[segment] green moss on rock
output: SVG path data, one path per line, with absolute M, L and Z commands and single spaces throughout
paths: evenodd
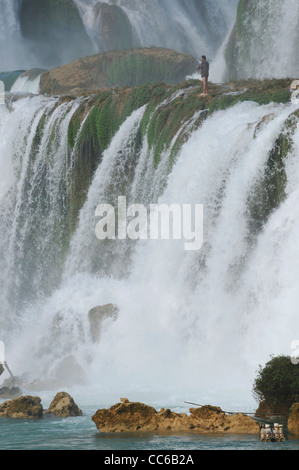
M 285 160 L 287 156 L 293 149 L 293 135 L 298 123 L 298 117 L 294 114 L 286 120 L 283 131 L 276 140 L 273 147 L 270 151 L 264 172 L 255 187 L 252 195 L 249 199 L 250 223 L 252 231 L 259 231 L 267 221 L 272 212 L 279 207 L 286 197 L 286 190 L 287 178 L 285 166 Z
M 164 82 L 168 84 L 178 84 L 185 80 L 186 76 L 194 72 L 197 66 L 197 62 L 194 57 L 188 54 L 179 53 L 170 49 L 152 47 L 142 49 L 114 51 L 81 58 L 67 65 L 62 66 L 52 70 L 42 75 L 40 87 L 41 93 L 56 94 L 85 93 L 84 92 L 107 89 L 109 88 L 142 86 L 144 84 L 154 84 Z

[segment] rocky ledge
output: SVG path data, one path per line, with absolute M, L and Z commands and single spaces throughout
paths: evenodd
M 73 94 L 116 87 L 137 86 L 147 83 L 156 83 L 163 82 L 171 85 L 179 83 L 183 81 L 187 75 L 193 74 L 198 64 L 196 60 L 192 55 L 184 53 L 180 53 L 170 49 L 154 47 L 149 48 L 130 50 L 114 51 L 81 58 L 71 63 L 51 70 L 45 73 L 41 77 L 40 88 L 40 93 L 55 94 Z
M 182 432 L 213 433 L 242 434 L 258 434 L 260 429 L 258 423 L 253 419 L 245 415 L 240 414 L 234 415 L 227 415 L 220 408 L 211 406 L 206 406 L 196 409 L 190 409 L 190 415 L 175 413 L 168 409 L 162 409 L 158 412 L 154 408 L 138 402 L 130 402 L 126 399 L 122 399 L 122 403 L 117 404 L 108 409 L 98 410 L 92 418 L 93 421 L 100 432 L 109 433 L 136 432 Z

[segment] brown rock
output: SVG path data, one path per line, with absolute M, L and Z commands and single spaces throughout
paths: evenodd
M 289 414 L 290 404 L 287 403 L 275 404 L 266 400 L 259 403 L 259 406 L 255 413 L 255 417 L 267 419 L 272 418 L 270 419 L 277 417 L 286 416 Z
M 0 405 L 0 417 L 5 417 L 19 419 L 33 419 L 42 418 L 43 414 L 43 408 L 41 404 L 41 400 L 39 397 L 27 396 L 23 396 L 13 400 L 5 402 Z
M 208 406 L 197 409 L 190 409 L 191 415 L 175 413 L 168 409 L 162 408 L 159 413 L 153 408 L 141 403 L 119 403 L 107 410 L 98 410 L 92 418 L 99 431 L 109 433 L 132 432 L 151 432 L 156 431 L 169 432 L 185 432 L 214 433 L 255 434 L 259 434 L 259 426 L 257 422 L 251 418 L 242 414 L 234 415 L 227 415 L 219 408 Z
M 76 404 L 73 399 L 68 393 L 64 392 L 59 392 L 61 393 L 57 393 L 55 397 L 51 403 L 49 408 L 46 413 L 55 415 L 59 417 L 73 417 L 82 416 L 82 412 Z
M 0 377 L 2 375 L 5 369 L 4 368 L 3 364 L 1 362 L 0 365 Z
M 126 398 L 122 398 L 120 399 L 121 403 L 129 403 L 129 400 Z
M 150 48 L 112 51 L 81 58 L 68 64 L 51 70 L 42 74 L 40 84 L 40 92 L 51 94 L 73 94 L 82 93 L 116 87 L 129 87 L 138 86 L 148 83 L 158 83 L 163 82 L 170 85 L 183 82 L 187 76 L 193 73 L 198 65 L 196 59 L 190 54 L 182 53 L 169 49 L 158 47 L 152 47 Z
M 291 413 L 289 417 L 288 424 L 288 431 L 293 434 L 299 435 L 299 403 L 296 403 L 295 405 L 294 403 L 291 409 Z

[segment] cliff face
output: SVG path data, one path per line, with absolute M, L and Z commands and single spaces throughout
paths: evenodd
M 289 432 L 293 434 L 299 435 L 299 403 L 296 403 L 295 405 L 294 403 L 291 409 L 291 413 L 289 417 L 288 426 Z
M 151 83 L 164 82 L 170 84 L 178 83 L 183 81 L 186 75 L 193 73 L 197 67 L 197 62 L 191 55 L 178 53 L 170 49 L 156 48 L 149 48 L 147 49 L 141 49 L 112 52 L 105 53 L 79 59 L 67 65 L 56 68 L 44 74 L 41 78 L 41 93 L 58 94 L 76 93 L 84 91 L 95 90 L 106 88 L 128 86 L 137 86 L 146 83 Z
M 142 161 L 148 169 L 148 176 L 139 180 L 146 197 L 156 199 L 157 195 L 162 194 L 181 148 L 212 114 L 244 101 L 252 101 L 263 105 L 271 102 L 286 103 L 290 100 L 290 81 L 241 82 L 222 85 L 210 84 L 210 96 L 202 97 L 202 82 L 192 80 L 173 86 L 162 84 L 147 84 L 137 87 L 104 90 L 47 98 L 42 96 L 32 98 L 32 112 L 35 118 L 29 124 L 31 138 L 27 148 L 25 138 L 20 140 L 25 147 L 20 147 L 20 165 L 24 162 L 23 155 L 27 152 L 26 169 L 23 173 L 24 181 L 20 198 L 22 202 L 18 223 L 25 231 L 22 250 L 18 251 L 15 260 L 18 285 L 22 286 L 18 295 L 10 295 L 16 303 L 35 295 L 37 284 L 47 295 L 58 285 L 63 264 L 69 255 L 70 243 L 80 223 L 80 211 L 89 200 L 91 188 L 101 171 L 103 160 L 109 167 L 109 184 L 104 186 L 101 198 L 111 204 L 115 204 L 117 195 L 129 195 L 138 174 L 138 162 Z M 269 216 L 286 198 L 286 175 L 284 160 L 292 146 L 293 134 L 298 122 L 298 114 L 292 113 L 282 127 L 282 131 L 269 153 L 267 165 L 261 170 L 255 191 L 250 192 L 246 210 L 250 210 L 251 229 L 258 233 Z M 84 255 L 90 270 L 95 273 L 104 270 L 119 276 L 127 273 L 120 272 L 119 263 L 114 264 L 112 245 L 106 244 L 108 257 L 93 256 L 97 241 L 92 233 L 90 256 Z M 132 130 L 121 132 L 121 137 L 129 139 L 130 144 L 121 144 L 117 153 L 111 145 L 113 137 L 119 137 L 118 131 L 128 120 L 130 127 L 134 119 L 133 110 L 139 116 Z M 259 137 L 265 126 L 271 125 L 272 116 L 263 113 L 264 118 L 249 125 L 252 132 L 251 140 Z M 41 230 L 40 220 L 44 217 L 47 222 Z M 26 268 L 21 270 L 17 267 L 21 261 Z M 12 97 L 22 106 L 22 98 Z M 34 283 L 28 273 L 36 273 Z M 17 125 L 20 113 L 16 113 L 14 120 Z M 157 178 L 153 190 L 150 180 Z M 29 213 L 31 222 L 30 227 L 26 222 Z M 7 220 L 14 213 L 12 209 L 7 216 Z M 38 240 L 35 245 L 31 243 L 32 239 Z M 13 100 L 10 104 L 13 112 L 14 104 Z
M 132 112 L 142 106 L 148 105 L 140 125 L 139 139 L 146 137 L 156 168 L 159 164 L 162 152 L 167 148 L 171 148 L 169 159 L 169 172 L 174 164 L 178 152 L 192 131 L 200 127 L 205 119 L 215 111 L 223 110 L 240 102 L 248 100 L 263 104 L 274 102 L 286 102 L 290 101 L 289 80 L 276 80 L 261 82 L 239 82 L 221 86 L 211 84 L 209 98 L 201 97 L 202 85 L 192 81 L 170 87 L 164 84 L 151 85 L 147 84 L 139 87 L 100 91 L 82 103 L 71 119 L 68 130 L 68 142 L 75 155 L 71 178 L 70 196 L 72 203 L 70 208 L 71 226 L 74 227 L 92 176 L 105 151 L 119 127 Z M 273 210 L 278 207 L 285 197 L 286 177 L 284 169 L 284 161 L 288 152 L 292 147 L 292 138 L 299 116 L 296 111 L 287 121 L 270 154 L 265 170 L 257 185 L 256 191 L 249 202 L 252 230 L 259 231 Z M 255 138 L 266 123 L 272 119 L 269 117 L 256 125 Z M 75 140 L 82 124 L 79 139 Z M 136 153 L 141 142 L 136 142 Z
M 22 0 L 20 7 L 20 26 L 22 35 L 35 58 L 37 63 L 46 64 L 45 68 L 52 67 L 65 63 L 87 54 L 96 52 L 94 47 L 86 32 L 77 8 L 72 0 Z

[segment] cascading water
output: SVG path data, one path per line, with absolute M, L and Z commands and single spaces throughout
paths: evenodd
M 74 0 L 78 8 L 87 32 L 93 41 L 100 34 L 100 40 L 97 47 L 105 50 L 104 35 L 101 31 L 103 25 L 101 21 L 101 10 L 97 7 L 101 4 L 115 5 L 121 8 L 128 18 L 138 45 L 143 47 L 156 46 L 168 47 L 172 49 L 200 55 L 204 53 L 212 57 L 231 27 L 234 19 L 237 4 L 237 0 L 211 0 L 201 3 L 191 0 L 154 0 L 150 2 L 146 1 L 124 0 L 98 2 L 100 0 Z
M 228 48 L 228 65 L 227 76 L 231 79 L 255 78 L 261 80 L 269 78 L 281 78 L 292 77 L 296 78 L 299 74 L 298 47 L 299 33 L 299 5 L 297 0 L 270 0 L 262 1 L 254 0 L 240 3 L 236 24 Z
M 11 367 L 20 374 L 27 372 L 27 387 L 45 389 L 82 383 L 105 390 L 192 391 L 215 390 L 221 395 L 223 389 L 244 386 L 250 395 L 250 382 L 259 363 L 267 360 L 270 354 L 288 353 L 298 327 L 297 304 L 298 252 L 296 240 L 298 232 L 298 164 L 299 134 L 297 125 L 293 138 L 293 146 L 286 159 L 287 184 L 285 201 L 273 213 L 261 231 L 251 231 L 249 200 L 254 199 L 257 183 L 263 174 L 272 148 L 294 106 L 273 104 L 262 106 L 247 102 L 217 113 L 205 121 L 200 129 L 193 132 L 183 146 L 171 174 L 167 173 L 170 149 L 163 154 L 158 168 L 154 168 L 152 151 L 148 146 L 146 136 L 137 148 L 135 144 L 145 107 L 135 111 L 122 125 L 102 157 L 80 214 L 79 223 L 69 246 L 62 243 L 68 231 L 68 175 L 73 163 L 67 145 L 67 129 L 71 118 L 83 98 L 65 103 L 53 98 L 36 97 L 19 99 L 10 103 L 11 110 L 2 109 L 1 131 L 1 257 L 3 264 L 1 275 L 2 334 L 6 342 Z M 201 251 L 185 252 L 183 241 L 148 240 L 138 242 L 113 240 L 103 244 L 95 237 L 95 206 L 100 203 L 115 204 L 120 195 L 126 195 L 129 203 L 204 204 L 204 245 Z M 95 306 L 114 302 L 119 308 L 118 318 L 104 321 L 100 343 L 93 343 L 87 313 Z
M 25 58 L 25 48 L 22 41 L 18 13 L 18 8 L 19 4 L 18 0 L 0 0 L 0 7 L 1 11 L 0 20 L 0 39 L 1 61 L 1 71 L 5 71 L 12 70 L 16 68 L 23 68 L 28 62 L 28 57 Z

